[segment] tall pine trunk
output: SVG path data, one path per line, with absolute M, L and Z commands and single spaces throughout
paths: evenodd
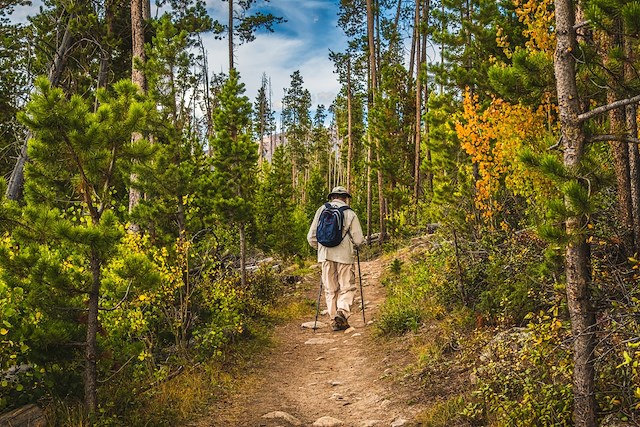
M 633 238 L 634 246 L 633 251 L 635 256 L 640 253 L 640 151 L 637 143 L 628 142 L 629 158 L 629 168 L 631 188 L 631 198 L 633 229 Z M 624 36 L 622 42 L 626 60 L 624 66 L 624 75 L 626 81 L 630 81 L 636 73 L 633 66 L 637 58 L 632 41 L 628 36 Z M 625 111 L 627 136 L 631 139 L 638 139 L 637 114 L 637 104 L 628 104 Z M 625 27 L 623 33 L 628 34 Z
M 422 130 L 421 122 L 422 98 L 421 75 L 420 77 L 422 63 L 421 48 L 421 33 L 420 29 L 421 19 L 420 1 L 416 0 L 415 17 L 414 43 L 415 47 L 416 67 L 415 110 L 416 108 L 415 121 L 414 161 L 414 186 L 413 190 L 414 208 L 414 221 L 417 220 L 418 203 L 420 188 L 420 164 L 421 158 L 420 153 Z
M 609 111 L 610 134 L 615 135 L 618 139 L 610 143 L 612 153 L 617 186 L 618 218 L 622 231 L 622 241 L 624 252 L 627 256 L 632 255 L 634 246 L 633 235 L 633 213 L 631 187 L 629 150 L 627 142 L 623 140 L 626 133 L 625 107 L 620 107 Z M 604 37 L 603 49 L 604 55 L 622 46 L 622 22 L 618 19 L 614 19 L 612 32 Z M 608 74 L 607 103 L 616 102 L 617 94 L 615 89 L 624 79 L 624 67 L 621 72 L 613 71 Z M 607 58 L 604 65 L 611 70 L 616 69 L 608 65 L 611 59 Z
M 85 348 L 84 396 L 84 400 L 85 406 L 89 414 L 95 413 L 98 408 L 97 393 L 97 343 L 99 301 L 101 282 L 101 261 L 97 250 L 92 247 L 91 251 L 90 266 L 92 277 L 91 287 L 89 293 L 89 297 L 87 313 L 87 326 Z
M 351 76 L 351 61 L 350 56 L 347 56 L 347 128 L 348 136 L 347 134 L 348 142 L 347 169 L 347 187 L 348 191 L 352 191 L 353 187 L 352 179 L 353 177 L 352 171 L 353 165 L 353 149 L 352 126 L 353 126 L 352 119 L 352 99 Z
M 246 262 L 246 243 L 245 228 L 245 224 L 241 223 L 239 226 L 240 250 L 240 262 L 241 280 L 241 284 L 244 289 L 247 285 Z
M 233 0 L 228 0 L 229 3 L 228 8 L 228 40 L 229 68 L 230 70 L 234 68 L 234 57 L 233 59 L 234 51 L 234 46 L 233 35 L 234 31 L 233 22 Z
M 573 384 L 574 402 L 573 417 L 574 425 L 578 427 L 596 427 L 596 409 L 593 352 L 595 345 L 595 318 L 590 299 L 589 287 L 591 282 L 590 271 L 590 254 L 584 231 L 586 227 L 586 218 L 582 215 L 567 217 L 565 228 L 570 240 L 565 249 L 566 293 L 573 337 L 574 363 Z M 572 0 L 555 0 L 555 12 L 557 39 L 554 64 L 564 155 L 564 164 L 570 171 L 577 171 L 583 155 L 585 140 L 585 135 L 579 118 L 580 106 L 576 81 L 574 52 L 576 51 L 575 18 L 574 4 Z M 565 202 L 571 212 L 571 202 L 565 195 Z
M 377 90 L 377 60 L 374 27 L 374 23 L 378 13 L 374 11 L 373 0 L 367 0 L 367 28 L 369 52 L 370 82 L 370 99 L 369 112 L 375 108 L 375 101 Z M 380 244 L 386 239 L 385 208 L 384 192 L 382 170 L 380 166 L 381 159 L 380 156 L 380 144 L 377 138 L 371 136 L 371 127 L 368 128 L 370 143 L 370 147 L 375 146 L 376 150 L 375 154 L 378 165 L 377 172 L 379 212 L 379 220 Z
M 137 85 L 142 93 L 146 93 L 147 89 L 147 83 L 144 71 L 140 65 L 145 63 L 146 59 L 144 48 L 144 15 L 146 8 L 143 4 L 150 0 L 131 0 L 131 20 L 132 42 L 132 82 Z M 139 189 L 135 187 L 137 180 L 137 176 L 133 173 L 130 178 L 131 180 L 131 187 L 129 190 L 129 214 L 139 204 L 141 197 L 141 193 Z M 132 136 L 132 144 L 142 139 L 142 134 L 135 132 Z M 139 231 L 139 225 L 132 223 L 129 230 L 135 232 Z
M 629 164 L 631 188 L 632 219 L 633 221 L 633 236 L 634 246 L 633 251 L 635 257 L 640 251 L 640 152 L 637 143 L 629 142 Z M 627 133 L 630 139 L 638 139 L 637 115 L 636 105 L 631 104 L 626 106 L 626 111 Z

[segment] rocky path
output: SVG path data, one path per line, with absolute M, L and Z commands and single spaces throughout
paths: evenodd
M 405 389 L 397 380 L 402 370 L 403 355 L 394 348 L 374 336 L 371 323 L 376 321 L 379 307 L 384 300 L 384 290 L 378 281 L 385 266 L 380 259 L 360 263 L 366 304 L 366 318 L 368 325 L 363 324 L 358 295 L 350 321 L 352 328 L 346 331 L 334 332 L 328 327 L 326 316 L 321 317 L 325 327 L 316 330 L 302 328 L 300 320 L 290 322 L 277 328 L 275 346 L 256 367 L 252 367 L 235 391 L 212 407 L 208 416 L 189 426 L 196 427 L 214 426 L 218 427 L 241 426 L 255 427 L 296 426 L 339 426 L 354 427 L 377 426 L 412 426 L 411 420 L 419 410 L 419 405 L 411 405 L 412 397 L 409 389 Z M 310 290 L 309 296 L 317 297 L 317 287 L 314 292 Z M 314 322 L 313 318 L 302 320 Z

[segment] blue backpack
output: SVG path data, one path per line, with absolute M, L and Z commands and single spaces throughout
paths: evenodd
M 344 215 L 344 211 L 351 208 L 348 206 L 335 207 L 328 203 L 323 204 L 325 208 L 321 213 L 318 222 L 316 234 L 318 243 L 326 247 L 334 247 L 339 245 L 343 239 Z

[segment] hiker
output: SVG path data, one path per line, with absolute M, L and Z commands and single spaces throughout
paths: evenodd
M 348 319 L 350 315 L 350 307 L 353 302 L 356 290 L 355 273 L 355 250 L 365 242 L 361 226 L 356 213 L 348 207 L 347 201 L 352 197 L 344 186 L 336 186 L 328 195 L 328 202 L 319 207 L 315 214 L 314 218 L 307 235 L 307 240 L 313 248 L 318 250 L 318 262 L 322 264 L 322 274 L 321 279 L 325 289 L 325 295 L 331 327 L 333 331 L 345 330 L 349 328 Z M 325 231 L 321 231 L 319 240 L 318 225 L 325 223 L 326 214 L 321 216 L 324 211 L 331 208 L 338 208 L 343 219 L 341 231 L 336 241 L 322 243 L 325 238 Z

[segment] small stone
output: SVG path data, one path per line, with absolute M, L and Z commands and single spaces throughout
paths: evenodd
M 351 333 L 355 331 L 355 328 L 354 327 L 350 327 L 343 332 L 346 334 Z
M 367 420 L 362 423 L 361 427 L 374 427 L 381 424 L 383 422 L 380 420 Z
M 330 380 L 332 381 L 328 381 L 328 385 L 329 383 L 330 385 L 335 387 L 336 386 L 343 385 L 343 382 L 334 380 Z
M 351 336 L 353 337 L 357 337 L 363 335 L 360 333 L 355 333 Z
M 313 424 L 314 427 L 333 427 L 342 426 L 343 424 L 344 423 L 340 420 L 329 416 L 324 416 L 315 421 Z
M 321 357 L 318 357 L 314 360 L 317 361 L 323 360 L 326 358 L 323 356 L 319 356 Z
M 269 413 L 262 416 L 262 418 L 269 419 L 282 419 L 295 426 L 300 426 L 301 422 L 295 417 L 285 412 L 281 411 L 274 411 Z
M 326 328 L 327 324 L 323 322 L 317 321 L 319 322 L 312 321 L 310 322 L 306 322 L 301 325 L 302 328 L 307 329 L 314 329 L 314 325 L 316 329 Z
M 310 338 L 309 340 L 305 341 L 305 344 L 310 345 L 321 345 L 326 344 L 333 343 L 335 340 L 327 338 L 317 337 L 313 337 L 315 338 Z
M 391 423 L 391 427 L 400 427 L 406 425 L 408 422 L 408 420 L 401 418 L 399 418 L 397 419 Z

